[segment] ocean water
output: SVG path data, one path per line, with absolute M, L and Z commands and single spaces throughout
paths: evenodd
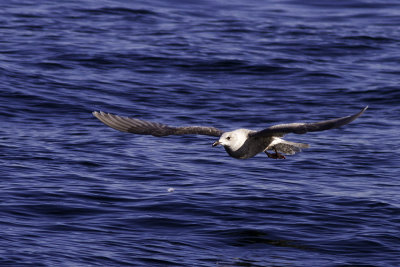
M 400 3 L 394 0 L 302 1 L 297 0 L 245 1 L 232 0 L 202 1 L 64 1 L 26 0 L 0 2 L 0 266 L 400 266 L 400 151 L 399 147 L 400 113 Z M 287 135 L 286 140 L 309 143 L 310 148 L 285 160 L 272 160 L 261 154 L 245 161 L 229 157 L 221 147 L 211 148 L 215 138 L 204 136 L 172 136 L 160 138 L 122 133 L 107 127 L 90 114 L 97 110 L 175 125 L 208 125 L 227 130 L 239 128 L 262 129 L 274 124 L 304 121 L 310 122 L 354 114 L 367 104 L 370 108 L 357 120 L 343 128 L 304 135 Z

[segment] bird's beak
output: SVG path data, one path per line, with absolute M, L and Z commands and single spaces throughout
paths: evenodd
M 217 141 L 213 143 L 212 146 L 213 147 L 214 147 L 221 144 L 219 141 Z

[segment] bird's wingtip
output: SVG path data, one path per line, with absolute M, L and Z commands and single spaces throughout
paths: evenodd
M 105 113 L 102 111 L 94 111 L 93 110 L 92 115 L 98 118 L 101 116 L 104 116 Z
M 364 113 L 369 107 L 368 105 L 364 107 L 359 113 L 360 115 Z

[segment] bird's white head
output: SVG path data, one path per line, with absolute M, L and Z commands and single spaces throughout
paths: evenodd
M 226 132 L 222 134 L 218 141 L 214 142 L 212 146 L 214 147 L 218 145 L 221 145 L 233 151 L 240 149 L 247 139 L 248 138 L 248 134 L 251 130 L 243 129 L 238 129 L 230 132 Z

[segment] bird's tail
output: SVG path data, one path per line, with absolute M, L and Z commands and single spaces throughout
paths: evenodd
M 310 147 L 309 146 L 309 144 L 301 143 L 297 143 L 288 141 L 281 139 L 280 138 L 279 143 L 278 143 L 272 146 L 271 149 L 275 149 L 280 152 L 287 154 L 292 155 L 296 153 L 301 151 L 302 149 Z

